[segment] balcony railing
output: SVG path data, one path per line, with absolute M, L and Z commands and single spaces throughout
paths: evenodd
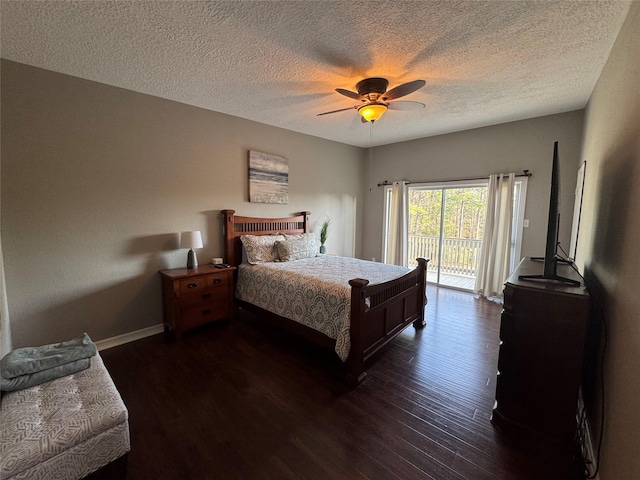
M 443 253 L 440 268 L 441 273 L 475 276 L 482 242 L 481 240 L 474 240 L 455 238 L 449 238 L 445 237 L 443 240 Z M 439 237 L 433 237 L 417 235 L 409 235 L 408 246 L 408 250 L 409 266 L 416 266 L 415 259 L 421 257 L 430 258 L 428 265 L 428 270 L 434 271 L 438 270 L 439 253 L 440 241 Z

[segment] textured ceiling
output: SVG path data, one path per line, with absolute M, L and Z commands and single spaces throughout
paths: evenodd
M 180 102 L 343 143 L 366 147 L 584 108 L 629 8 L 629 1 L 383 1 L 166 1 L 1 1 L 1 53 L 3 58 Z M 416 79 L 426 79 L 427 86 L 402 99 L 425 103 L 427 108 L 415 111 L 389 111 L 372 127 L 361 123 L 355 110 L 317 117 L 318 113 L 352 106 L 358 102 L 335 93 L 337 87 L 353 90 L 360 79 L 373 76 L 386 77 L 393 86 Z

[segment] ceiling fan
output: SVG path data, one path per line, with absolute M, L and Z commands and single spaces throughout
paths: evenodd
M 345 96 L 362 102 L 361 104 L 350 107 L 317 114 L 319 116 L 341 112 L 356 109 L 361 116 L 362 123 L 374 122 L 380 119 L 387 109 L 402 110 L 408 110 L 426 107 L 423 103 L 412 101 L 391 101 L 409 94 L 423 87 L 427 83 L 423 80 L 415 80 L 395 87 L 387 91 L 388 83 L 387 79 L 376 77 L 363 79 L 356 84 L 357 93 L 352 91 L 340 88 L 335 89 L 337 92 Z

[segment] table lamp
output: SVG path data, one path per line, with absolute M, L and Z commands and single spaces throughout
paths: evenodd
M 197 257 L 194 249 L 199 248 L 203 248 L 202 236 L 200 231 L 189 231 L 185 232 L 182 232 L 181 237 L 180 248 L 188 248 L 189 250 L 188 254 L 187 269 L 194 269 L 198 267 Z

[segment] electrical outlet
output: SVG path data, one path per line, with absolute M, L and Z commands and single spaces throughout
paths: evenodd
M 375 262 L 376 260 L 376 258 L 374 257 L 372 257 L 372 261 Z
M 529 219 L 524 219 L 523 222 L 523 226 L 524 228 L 528 228 L 529 226 Z

